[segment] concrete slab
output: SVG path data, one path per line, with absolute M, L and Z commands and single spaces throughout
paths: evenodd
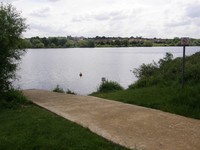
M 132 149 L 135 148 L 145 150 L 200 150 L 200 120 L 196 120 L 168 113 L 157 110 L 147 108 L 104 99 L 88 96 L 80 96 L 58 93 L 42 90 L 24 90 L 23 92 L 26 97 L 30 100 L 36 104 L 57 114 L 67 119 L 77 123 L 89 129 L 99 135 L 105 138 L 114 142 Z

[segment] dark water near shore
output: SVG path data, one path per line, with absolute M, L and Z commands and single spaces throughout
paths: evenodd
M 65 90 L 70 89 L 70 90 L 82 95 L 85 95 L 95 91 L 101 82 L 101 78 L 104 77 L 109 80 L 117 81 L 119 83 L 125 88 L 132 83 L 137 80 L 133 74 L 130 70 L 139 67 L 143 63 L 151 63 L 153 60 L 157 62 L 160 59 L 164 57 L 166 52 L 170 52 L 176 57 L 182 57 L 182 47 L 149 47 L 147 48 L 84 48 L 62 49 L 28 49 L 26 54 L 24 55 L 21 63 L 20 64 L 20 69 L 17 73 L 21 78 L 15 82 L 15 86 L 24 89 L 43 89 L 52 90 L 58 84 Z M 186 55 L 190 55 L 196 53 L 194 52 L 200 51 L 200 47 L 186 47 Z M 79 75 L 80 71 L 83 75 L 81 78 Z

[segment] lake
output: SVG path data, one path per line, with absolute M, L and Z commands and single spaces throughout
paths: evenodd
M 133 48 L 79 48 L 57 49 L 27 49 L 27 53 L 22 57 L 22 60 L 19 66 L 20 69 L 17 71 L 17 75 L 20 76 L 19 80 L 15 81 L 14 86 L 23 89 L 41 89 L 52 90 L 58 85 L 65 90 L 69 89 L 74 92 L 81 95 L 86 95 L 96 91 L 101 82 L 102 77 L 104 77 L 108 80 L 116 81 L 126 88 L 131 84 L 137 80 L 137 79 L 131 71 L 132 70 L 139 67 L 143 63 L 151 63 L 153 60 L 157 62 L 160 59 L 164 57 L 166 52 L 170 52 L 176 57 L 182 57 L 182 47 L 149 47 L 145 48 L 143 47 L 139 48 L 135 47 Z M 186 55 L 190 55 L 196 53 L 194 52 L 200 51 L 200 47 L 186 47 Z M 82 77 L 78 76 L 82 72 Z

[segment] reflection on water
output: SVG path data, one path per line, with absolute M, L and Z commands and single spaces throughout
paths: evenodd
M 174 57 L 178 57 L 182 56 L 182 47 L 155 47 L 151 48 L 84 48 L 62 49 L 28 49 L 26 54 L 23 58 L 20 67 L 21 69 L 17 72 L 19 76 L 21 76 L 20 80 L 15 82 L 15 86 L 20 86 L 21 89 L 43 89 L 52 90 L 58 84 L 65 90 L 69 89 L 79 94 L 85 95 L 95 91 L 101 82 L 101 78 L 104 77 L 109 80 L 116 81 L 126 88 L 132 83 L 137 80 L 131 72 L 130 70 L 138 67 L 143 63 L 149 63 L 153 61 L 158 61 L 159 59 L 164 57 L 166 52 L 170 52 L 173 53 Z M 187 47 L 186 52 L 187 55 L 190 55 L 198 51 L 200 51 L 200 47 Z M 79 74 L 82 73 L 82 76 Z

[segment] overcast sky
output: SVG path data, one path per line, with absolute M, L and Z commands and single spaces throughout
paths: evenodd
M 200 38 L 200 0 L 0 0 L 1 2 L 10 3 L 17 8 L 17 10 L 22 12 L 22 16 L 25 17 L 30 29 L 24 34 L 24 37 L 41 36 L 39 37 L 60 36 L 68 36 L 66 35 L 91 37 L 100 36 L 115 36 L 128 37 L 132 36 L 153 37 L 163 38 L 184 37 Z

